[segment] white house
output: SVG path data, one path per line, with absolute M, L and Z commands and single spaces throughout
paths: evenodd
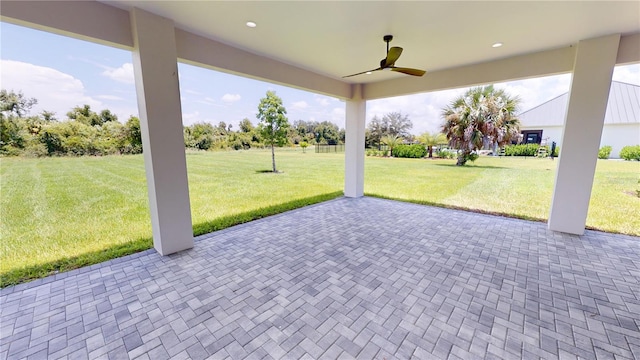
M 604 122 L 600 144 L 600 148 L 607 145 L 612 146 L 611 158 L 619 158 L 619 153 L 623 146 L 640 144 L 640 86 L 620 82 L 612 81 Z M 561 146 L 563 127 L 567 109 L 569 93 L 565 93 L 544 103 L 524 112 L 519 115 L 524 143 L 539 143 L 546 140 L 547 144 L 555 141 L 557 145 Z

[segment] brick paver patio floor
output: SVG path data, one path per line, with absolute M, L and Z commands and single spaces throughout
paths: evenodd
M 165 358 L 300 359 L 407 359 L 540 358 L 627 359 L 640 358 L 640 238 L 589 231 L 581 237 L 547 231 L 545 224 L 370 198 L 350 199 L 342 198 L 220 231 L 199 238 L 194 249 L 163 258 L 152 250 L 0 291 L 1 319 L 0 358 L 122 358 L 161 359 Z

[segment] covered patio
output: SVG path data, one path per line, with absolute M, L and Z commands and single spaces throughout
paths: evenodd
M 379 359 L 476 358 L 640 358 L 640 239 L 584 230 L 613 66 L 640 62 L 640 4 L 632 2 L 320 2 L 20 1 L 2 1 L 1 20 L 132 51 L 155 251 L 149 251 L 1 290 L 1 358 L 254 358 L 258 359 L 341 358 Z M 556 74 L 573 74 L 549 222 L 544 224 L 364 197 L 364 143 L 367 100 Z M 184 147 L 177 61 L 333 96 L 346 102 L 345 197 L 193 239 Z M 425 77 L 416 78 L 388 71 L 343 80 L 342 76 L 371 68 L 384 56 L 381 36 L 393 34 L 406 51 L 401 64 L 427 69 Z M 246 33 L 243 22 L 256 20 L 258 32 Z M 493 42 L 505 42 L 500 51 L 490 48 Z
M 153 250 L 5 289 L 0 292 L 1 324 L 0 357 L 5 358 L 56 358 L 163 359 L 168 358 L 295 359 L 418 359 L 533 358 L 640 359 L 640 299 L 637 292 L 640 281 L 640 238 L 589 231 L 581 236 L 553 232 L 540 223 L 365 197 L 355 199 L 342 198 L 241 225 L 197 238 L 193 249 L 163 257 Z

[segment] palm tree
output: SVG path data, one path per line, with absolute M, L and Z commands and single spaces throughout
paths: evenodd
M 419 136 L 419 142 L 424 145 L 427 146 L 429 154 L 429 158 L 433 158 L 433 147 L 438 145 L 445 144 L 448 142 L 447 138 L 444 134 L 440 133 L 432 133 L 426 132 Z
M 403 142 L 402 138 L 396 135 L 387 135 L 381 139 L 381 142 L 386 145 L 389 149 L 389 153 L 391 157 L 393 154 L 393 148 L 397 147 L 397 146 Z
M 442 130 L 449 141 L 449 145 L 459 150 L 457 165 L 464 165 L 473 151 L 490 146 L 497 147 L 507 144 L 518 137 L 520 122 L 514 115 L 518 110 L 519 98 L 511 96 L 501 89 L 496 90 L 492 85 L 489 86 L 472 88 L 463 95 L 453 100 L 442 112 L 444 123 Z

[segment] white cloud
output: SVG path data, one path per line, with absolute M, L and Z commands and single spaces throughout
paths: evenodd
M 295 109 L 304 109 L 308 107 L 308 103 L 305 101 L 297 101 L 292 103 L 292 107 Z
M 44 110 L 51 111 L 57 114 L 58 119 L 63 119 L 68 111 L 75 106 L 87 104 L 96 110 L 103 106 L 102 102 L 87 95 L 82 81 L 70 75 L 48 67 L 39 66 L 28 63 L 2 59 L 1 63 L 0 80 L 4 89 L 18 91 L 22 91 L 26 97 L 38 99 L 37 105 L 32 109 L 32 113 L 37 113 Z
M 496 88 L 502 88 L 510 94 L 519 96 L 521 101 L 520 106 L 520 112 L 528 110 L 569 91 L 571 79 L 571 74 L 560 75 L 536 78 L 495 84 Z
M 345 128 L 345 117 L 346 113 L 344 105 L 343 107 L 339 107 L 333 108 L 331 112 L 329 121 L 330 121 L 336 124 L 340 128 Z
M 239 101 L 241 98 L 242 97 L 238 94 L 228 94 L 228 93 L 223 96 L 222 96 L 221 100 L 226 103 L 231 103 Z
M 631 84 L 638 85 L 640 86 L 640 65 L 634 64 L 635 65 L 618 66 L 614 69 L 613 76 L 613 80 Z
M 132 63 L 125 63 L 118 68 L 109 68 L 102 72 L 102 76 L 103 75 L 115 81 L 127 84 L 134 84 L 134 74 L 133 67 Z
M 124 100 L 124 98 L 118 96 L 110 95 L 100 95 L 96 96 L 96 97 L 103 100 L 107 100 L 120 101 Z
M 202 121 L 200 116 L 200 112 L 199 111 L 196 111 L 188 113 L 183 113 L 182 116 L 182 121 L 184 126 L 189 126 L 191 125 Z
M 368 121 L 375 116 L 381 117 L 390 112 L 400 112 L 407 115 L 414 125 L 410 133 L 416 134 L 420 134 L 426 131 L 433 132 L 438 132 L 440 128 L 442 121 L 440 117 L 441 109 L 447 105 L 453 98 L 463 93 L 467 89 L 454 89 L 435 92 L 410 95 L 369 101 L 367 104 L 367 115 Z
M 330 102 L 329 98 L 325 97 L 323 97 L 316 95 L 315 97 L 315 101 L 322 106 L 327 106 L 331 103 Z

